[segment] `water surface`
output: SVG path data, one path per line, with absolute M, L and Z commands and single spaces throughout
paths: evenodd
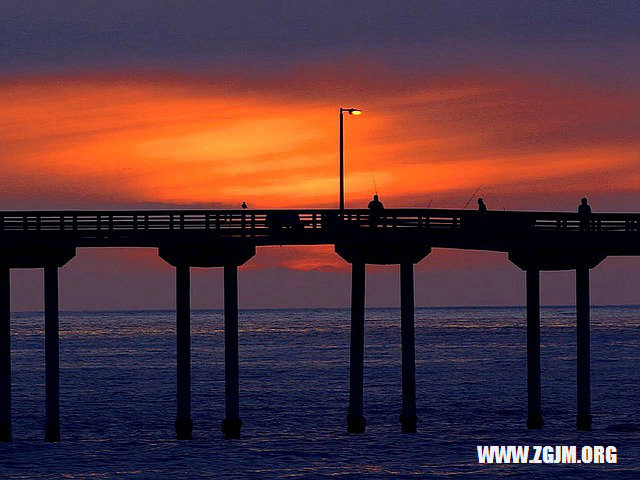
M 67 312 L 61 314 L 61 444 L 43 444 L 44 381 L 43 322 L 42 313 L 18 313 L 12 318 L 14 443 L 0 446 L 0 479 L 166 479 L 245 478 L 268 479 L 378 478 L 563 478 L 572 479 L 640 479 L 640 307 L 597 307 L 592 309 L 592 403 L 594 431 L 575 431 L 575 311 L 571 306 L 542 309 L 542 396 L 545 427 L 542 431 L 526 431 L 526 332 L 523 308 L 416 308 L 416 357 L 419 434 L 402 435 L 398 420 L 401 404 L 399 311 L 395 309 L 368 309 L 366 313 L 365 390 L 366 435 L 346 435 L 345 418 L 348 400 L 349 310 L 329 309 L 241 311 L 240 319 L 241 409 L 244 424 L 242 440 L 225 440 L 219 430 L 224 408 L 222 311 L 197 311 L 192 313 L 192 361 L 194 441 L 174 441 L 175 389 L 175 321 L 173 312 Z M 477 465 L 476 444 L 571 445 L 616 445 L 618 452 L 618 465 Z

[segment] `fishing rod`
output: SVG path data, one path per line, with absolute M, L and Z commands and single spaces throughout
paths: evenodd
M 479 191 L 482 187 L 482 185 L 480 185 L 474 192 L 466 203 L 464 207 L 463 206 L 463 210 L 466 210 L 467 207 L 471 201 Z
M 374 187 L 375 194 L 378 195 L 377 187 L 374 174 L 372 170 L 371 169 L 371 173 Z

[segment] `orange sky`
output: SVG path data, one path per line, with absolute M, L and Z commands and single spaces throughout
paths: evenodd
M 636 93 L 604 88 L 558 78 L 515 78 L 463 75 L 415 80 L 396 79 L 393 88 L 389 74 L 366 65 L 343 90 L 328 78 L 323 86 L 312 71 L 301 70 L 286 78 L 274 77 L 255 85 L 242 76 L 234 86 L 233 77 L 182 77 L 168 74 L 9 78 L 0 81 L 2 156 L 0 175 L 6 179 L 1 200 L 11 208 L 30 208 L 169 204 L 237 207 L 243 200 L 255 208 L 334 205 L 337 199 L 337 107 L 355 105 L 365 110 L 362 116 L 345 118 L 347 206 L 363 206 L 373 192 L 372 171 L 383 201 L 389 206 L 424 206 L 433 198 L 433 207 L 458 207 L 480 185 L 490 207 L 524 208 L 513 200 L 521 194 L 534 199 L 529 208 L 555 210 L 555 204 L 572 205 L 582 192 L 594 195 L 613 189 L 622 195 L 639 187 L 637 128 L 630 128 L 639 116 L 640 102 Z
M 372 171 L 380 194 L 386 206 L 462 207 L 478 185 L 491 208 L 572 209 L 582 194 L 595 198 L 632 196 L 640 185 L 637 120 L 640 104 L 638 94 L 554 78 L 511 78 L 464 74 L 415 80 L 393 76 L 370 65 L 363 65 L 345 85 L 335 82 L 335 76 L 320 69 L 299 69 L 290 75 L 265 77 L 258 83 L 246 76 L 183 76 L 167 74 L 46 76 L 6 78 L 0 82 L 2 160 L 0 174 L 4 180 L 0 198 L 6 208 L 143 208 L 161 205 L 236 208 L 245 200 L 252 208 L 336 206 L 338 194 L 337 106 L 356 106 L 365 110 L 361 117 L 345 117 L 347 206 L 363 207 L 373 193 Z M 246 266 L 251 269 L 283 267 L 295 270 L 344 270 L 349 267 L 326 246 L 264 250 Z M 440 254 L 450 268 L 468 260 L 454 253 Z M 134 264 L 146 264 L 152 253 L 127 253 Z M 637 204 L 620 204 L 638 210 Z

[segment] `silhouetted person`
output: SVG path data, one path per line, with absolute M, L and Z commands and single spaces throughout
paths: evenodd
M 478 205 L 478 211 L 482 213 L 488 212 L 487 211 L 487 207 L 485 203 L 484 202 L 483 198 L 479 197 L 477 201 Z
M 580 222 L 580 230 L 584 231 L 589 230 L 590 216 L 592 212 L 591 208 L 586 197 L 583 197 L 579 206 L 578 207 L 578 214 Z
M 243 201 L 241 207 L 243 209 L 248 209 L 248 204 L 247 206 L 246 202 Z
M 374 195 L 372 201 L 368 203 L 368 208 L 373 212 L 379 212 L 384 209 L 383 203 L 379 201 L 379 199 L 378 195 Z
M 370 211 L 369 218 L 371 227 L 375 228 L 380 219 L 381 214 L 384 209 L 382 202 L 380 202 L 377 194 L 373 196 L 373 201 L 369 202 L 368 207 Z

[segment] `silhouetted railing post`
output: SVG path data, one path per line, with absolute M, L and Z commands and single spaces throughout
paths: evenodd
M 529 267 L 526 271 L 527 331 L 527 378 L 528 400 L 528 414 L 526 423 L 528 429 L 540 429 L 543 425 L 543 419 L 541 411 L 541 379 L 540 356 L 540 273 L 538 269 Z
M 366 422 L 363 413 L 363 381 L 364 359 L 364 332 L 365 310 L 365 263 L 356 261 L 352 266 L 352 292 L 351 317 L 350 362 L 350 387 L 349 406 L 347 418 L 347 432 L 352 433 L 361 433 L 365 431 Z
M 576 270 L 576 295 L 577 329 L 576 339 L 577 341 L 577 426 L 578 430 L 591 430 L 592 421 L 590 399 L 590 316 L 589 267 L 581 264 Z
M 177 390 L 177 416 L 175 422 L 175 431 L 178 440 L 188 440 L 192 439 L 193 422 L 191 416 L 191 377 L 190 354 L 190 267 L 185 264 L 177 264 L 176 269 L 176 326 Z
M 412 262 L 402 262 L 400 266 L 401 300 L 401 337 L 402 359 L 402 413 L 400 418 L 403 433 L 415 433 L 417 425 L 416 406 L 415 352 L 414 302 L 414 274 Z
M 222 430 L 227 438 L 239 438 L 242 424 L 239 411 L 239 365 L 238 342 L 238 293 L 237 266 L 232 264 L 224 265 L 224 337 L 225 359 L 225 416 L 222 423 Z
M 0 442 L 8 442 L 12 440 L 11 383 L 11 359 L 10 298 L 10 268 L 5 266 L 0 266 Z
M 44 438 L 46 442 L 60 442 L 60 388 L 59 365 L 59 303 L 58 280 L 58 267 L 49 265 L 44 267 L 45 348 L 45 388 L 46 392 L 45 419 L 45 434 Z

